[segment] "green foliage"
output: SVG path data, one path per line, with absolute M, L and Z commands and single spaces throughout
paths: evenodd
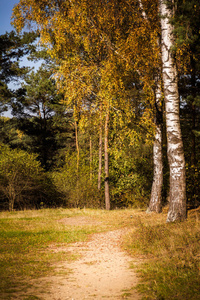
M 137 144 L 139 145 L 131 148 L 126 147 L 123 151 L 116 153 L 118 155 L 110 158 L 110 173 L 111 193 L 112 201 L 114 206 L 123 207 L 146 207 L 149 201 L 151 186 L 152 168 L 151 159 L 150 161 L 151 149 L 147 145 Z M 141 156 L 142 147 L 144 149 Z
M 118 207 L 146 207 L 150 197 L 152 173 L 153 167 L 151 159 L 152 153 L 152 143 L 149 139 L 148 135 L 152 129 L 149 130 L 148 126 L 141 128 L 134 124 L 135 119 L 128 120 L 124 115 L 124 120 L 120 125 L 115 118 L 111 121 L 109 150 L 110 158 L 110 190 L 113 207 L 117 206 Z M 136 116 L 138 123 L 141 121 L 139 116 Z
M 52 175 L 53 182 L 56 188 L 60 194 L 62 199 L 64 199 L 65 207 L 81 207 L 79 208 L 87 207 L 94 208 L 101 207 L 102 203 L 102 193 L 97 190 L 97 184 L 90 179 L 90 171 L 89 166 L 83 155 L 81 155 L 79 168 L 77 174 L 77 159 L 76 155 L 67 153 L 65 159 L 65 165 L 56 172 L 53 172 Z
M 22 103 L 23 105 L 24 114 L 36 115 L 36 116 L 44 119 L 49 117 L 55 109 L 55 104 L 59 105 L 58 103 L 60 96 L 59 97 L 55 84 L 55 80 L 51 77 L 53 76 L 52 71 L 49 70 L 47 65 L 42 65 L 37 72 L 32 71 L 25 76 L 25 83 L 21 85 L 25 90 L 25 95 Z
M 194 99 L 191 95 L 187 101 L 181 111 L 182 116 L 181 120 L 183 139 L 184 148 L 185 152 L 186 166 L 186 174 L 187 192 L 188 208 L 193 208 L 198 206 L 200 202 L 200 197 L 199 199 L 200 191 L 199 185 L 200 177 L 200 155 L 199 157 L 200 149 L 199 136 L 195 133 L 200 130 L 199 121 L 199 116 L 198 111 L 200 107 L 192 105 Z
M 177 0 L 175 6 L 175 16 L 173 22 L 175 26 L 176 41 L 177 45 L 181 45 L 185 44 L 185 47 L 187 44 L 191 46 L 191 48 L 196 47 L 199 49 L 199 44 L 198 46 L 199 38 L 199 32 L 198 32 L 200 24 L 200 19 L 199 15 L 200 9 L 199 1 L 197 0 L 190 0 L 192 1 L 186 0 Z
M 14 148 L 18 148 L 24 150 L 30 150 L 30 146 L 31 137 L 29 136 L 19 129 L 20 125 L 19 127 L 20 121 L 16 118 L 12 118 L 0 117 L 0 143 L 5 144 L 9 146 L 13 149 Z
M 37 156 L 18 149 L 11 150 L 8 146 L 2 145 L 0 147 L 0 180 L 1 202 L 4 208 L 8 208 L 11 212 L 15 207 L 19 209 L 24 209 L 31 206 L 33 207 L 37 207 L 43 198 L 45 182 L 45 175 L 40 163 L 36 160 Z
M 200 167 L 199 163 L 195 165 L 190 165 L 192 164 L 188 163 L 186 165 L 186 176 L 187 188 L 187 192 L 188 208 L 195 208 L 199 206 L 200 200 L 199 195 L 200 191 L 199 184 L 198 184 L 200 181 Z
M 14 79 L 16 80 L 19 77 L 27 73 L 27 70 L 30 68 L 24 67 L 20 67 L 20 63 L 19 65 L 20 60 L 23 56 L 28 54 L 33 46 L 32 44 L 35 40 L 37 36 L 37 33 L 31 32 L 25 33 L 21 35 L 18 35 L 13 31 L 10 32 L 0 36 L 0 81 L 6 82 L 7 83 Z
M 68 113 L 66 115 L 65 108 L 60 103 L 62 95 L 57 91 L 52 72 L 49 66 L 42 65 L 37 72 L 33 72 L 33 71 L 25 76 L 25 83 L 22 85 L 23 89 L 23 93 L 16 95 L 16 97 L 12 104 L 13 112 L 16 116 L 18 120 L 17 128 L 22 132 L 22 137 L 29 137 L 25 146 L 24 149 L 29 150 L 37 154 L 40 161 L 45 170 L 48 171 L 56 166 L 62 165 L 63 153 L 73 137 L 73 131 L 70 126 Z

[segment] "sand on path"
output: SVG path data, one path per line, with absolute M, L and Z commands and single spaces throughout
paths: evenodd
M 83 300 L 87 299 L 91 300 L 110 299 L 114 300 L 123 299 L 131 299 L 138 300 L 142 298 L 136 291 L 134 287 L 139 282 L 134 269 L 130 266 L 141 262 L 137 259 L 133 260 L 126 252 L 122 250 L 121 244 L 124 236 L 129 229 L 125 228 L 93 234 L 87 242 L 78 242 L 60 246 L 52 245 L 48 247 L 50 252 L 67 252 L 79 257 L 74 261 L 64 261 L 53 266 L 55 270 L 55 275 L 48 276 L 44 278 L 35 279 L 30 282 L 31 287 L 27 289 L 25 293 L 18 293 L 13 300 L 31 299 L 52 300 Z M 98 225 L 98 222 L 92 220 L 86 217 L 70 217 L 58 221 L 68 226 L 89 226 Z
M 65 277 L 61 276 L 54 276 L 48 279 L 49 285 L 49 293 L 45 296 L 44 294 L 42 299 L 49 300 L 67 300 L 102 299 L 141 299 L 140 297 L 134 288 L 136 285 L 138 280 L 135 272 L 133 268 L 130 268 L 133 259 L 129 256 L 121 249 L 120 245 L 123 234 L 125 234 L 125 229 L 111 231 L 102 233 L 94 234 L 89 242 L 80 242 L 74 243 L 67 247 L 67 251 L 80 254 L 80 259 L 79 259 L 71 263 L 65 262 L 59 267 L 66 269 L 70 269 L 71 271 L 69 275 Z

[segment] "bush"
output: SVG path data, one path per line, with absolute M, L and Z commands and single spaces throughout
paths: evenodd
M 78 172 L 77 174 L 77 167 L 76 156 L 72 154 L 73 155 L 66 155 L 66 162 L 63 168 L 60 169 L 56 172 L 52 172 L 52 177 L 53 183 L 60 194 L 67 207 L 80 207 L 80 208 L 84 207 L 97 208 L 102 206 L 102 192 L 98 191 L 97 187 L 97 183 L 94 183 L 90 178 L 90 172 L 89 167 L 82 156 Z
M 12 150 L 8 146 L 0 145 L 0 181 L 1 203 L 4 209 L 8 208 L 11 212 L 14 208 L 21 209 L 39 206 L 39 203 L 43 201 L 44 197 L 45 175 L 39 161 L 37 161 L 37 156 L 34 154 L 30 154 L 25 151 L 17 149 Z

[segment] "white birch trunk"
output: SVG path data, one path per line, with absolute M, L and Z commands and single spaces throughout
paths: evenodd
M 162 116 L 159 116 L 159 114 L 162 114 L 162 111 L 158 111 L 159 109 L 161 98 L 161 91 L 159 87 L 158 88 L 157 86 L 155 99 L 156 103 L 156 114 L 155 119 L 156 129 L 155 138 L 153 146 L 153 163 L 154 167 L 153 172 L 153 180 L 151 193 L 151 197 L 149 205 L 147 212 L 153 212 L 160 213 L 162 210 L 162 196 L 163 174 L 163 169 L 162 148 Z
M 161 42 L 162 64 L 164 91 L 165 100 L 166 118 L 167 146 L 168 159 L 170 170 L 170 202 L 167 220 L 167 222 L 171 222 L 184 220 L 186 217 L 186 186 L 185 163 L 181 131 L 180 125 L 179 102 L 178 83 L 177 70 L 174 57 L 173 56 L 171 50 L 174 41 L 173 34 L 173 27 L 170 23 L 170 19 L 172 16 L 172 10 L 166 4 L 166 0 L 159 0 L 161 20 Z

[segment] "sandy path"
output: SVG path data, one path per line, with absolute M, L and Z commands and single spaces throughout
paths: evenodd
M 126 253 L 121 250 L 120 245 L 121 236 L 126 232 L 123 230 L 117 230 L 93 235 L 91 240 L 88 242 L 81 242 L 72 244 L 71 246 L 66 248 L 66 251 L 71 251 L 74 253 L 78 253 L 81 255 L 79 259 L 71 263 L 65 262 L 59 266 L 63 269 L 69 269 L 72 271 L 69 275 L 63 276 L 55 276 L 48 279 L 48 295 L 43 295 L 42 299 L 49 300 L 66 300 L 101 299 L 140 299 L 139 295 L 133 289 L 137 282 L 137 278 L 134 269 L 130 269 L 130 263 L 132 260 Z

